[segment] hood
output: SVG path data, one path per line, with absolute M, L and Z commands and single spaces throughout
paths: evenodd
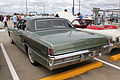
M 58 15 L 60 18 L 64 18 L 69 20 L 71 22 L 76 19 L 76 18 L 77 17 L 73 16 L 74 15 L 68 12 L 59 12 Z

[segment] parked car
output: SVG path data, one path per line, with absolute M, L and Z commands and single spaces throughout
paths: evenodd
M 51 70 L 63 67 L 74 64 L 78 63 L 91 59 L 95 57 L 98 57 L 102 55 L 111 50 L 111 39 L 112 38 L 97 34 L 81 31 L 77 31 L 76 28 L 75 30 L 69 21 L 65 19 L 60 18 L 46 17 L 31 17 L 29 18 L 20 20 L 17 25 L 16 28 L 8 28 L 8 33 L 12 41 L 12 43 L 14 43 L 19 47 L 25 52 L 28 54 L 28 57 L 30 61 L 33 65 L 37 65 L 35 64 L 39 63 L 47 68 Z
M 92 25 L 88 25 L 91 24 L 92 20 L 88 19 L 84 19 L 80 20 L 81 19 L 75 19 L 77 18 L 70 13 L 68 12 L 59 12 L 58 14 L 60 18 L 61 18 L 61 17 L 69 20 L 69 22 L 70 20 L 72 24 L 77 30 L 82 31 L 84 31 L 94 33 L 102 34 L 103 35 L 112 37 L 113 41 L 113 48 L 120 48 L 120 29 L 117 29 L 119 28 L 113 25 L 94 25 L 96 26 Z
M 94 33 L 102 34 L 103 35 L 112 37 L 113 41 L 113 48 L 120 48 L 120 29 L 113 29 L 101 30 L 97 30 L 85 29 L 75 28 L 80 31 L 84 31 Z
M 72 25 L 76 28 L 88 29 L 99 30 L 112 29 L 118 29 L 118 27 L 114 25 L 93 25 L 92 22 L 94 20 L 88 19 L 76 19 L 72 21 Z M 91 26 L 91 24 L 92 24 L 92 25 Z
M 89 29 L 98 30 L 112 29 L 118 29 L 118 27 L 114 25 L 93 25 L 92 22 L 93 22 L 92 18 L 86 18 L 80 19 L 75 16 L 72 14 L 68 12 L 60 12 L 57 14 L 59 18 L 64 18 L 69 20 L 75 28 Z M 92 25 L 91 26 L 91 24 L 92 24 Z

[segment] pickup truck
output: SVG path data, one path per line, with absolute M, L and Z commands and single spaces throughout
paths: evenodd
M 28 17 L 28 18 L 20 20 L 15 28 L 9 27 L 8 29 L 8 33 L 11 39 L 11 43 L 14 43 L 26 53 L 28 54 L 29 61 L 34 65 L 37 65 L 38 63 L 51 70 L 63 67 L 74 64 L 82 62 L 87 60 L 92 59 L 95 57 L 98 57 L 102 55 L 111 50 L 111 39 L 112 38 L 101 35 L 88 32 L 81 31 L 77 31 L 67 19 L 51 17 Z

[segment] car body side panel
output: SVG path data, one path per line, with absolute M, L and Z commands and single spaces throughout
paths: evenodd
M 31 48 L 33 53 L 33 57 L 35 61 L 36 60 L 38 62 L 42 65 L 46 67 L 48 67 L 48 58 L 49 60 L 48 51 L 48 47 L 45 46 L 40 43 L 36 40 L 32 39 L 34 37 L 30 36 L 23 35 L 22 38 L 24 40 L 24 44 L 25 44 Z
M 20 40 L 22 40 L 21 36 L 23 32 L 22 30 L 17 31 L 19 30 L 17 28 L 13 28 L 8 30 L 10 32 L 10 36 L 11 38 L 15 43 L 15 45 L 16 43 L 18 47 L 20 47 L 25 53 L 25 48 L 24 43 Z
M 36 41 L 33 40 L 29 37 L 25 36 L 25 33 L 27 32 L 22 32 L 21 30 L 21 34 L 19 30 L 19 34 L 16 29 L 12 28 L 14 29 L 11 29 L 9 30 L 11 39 L 16 43 L 14 44 L 18 44 L 16 45 L 23 50 L 25 52 L 26 52 L 25 47 L 25 45 L 29 46 L 32 50 L 33 54 L 33 58 L 38 62 L 43 65 L 43 66 L 48 67 L 47 60 L 48 62 L 47 58 L 48 60 L 48 53 L 47 55 L 48 51 L 48 48 L 44 46 Z

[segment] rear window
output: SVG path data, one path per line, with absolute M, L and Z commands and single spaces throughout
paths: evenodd
M 53 28 L 71 28 L 72 27 L 68 21 L 66 20 L 54 19 L 51 19 L 47 20 L 37 20 L 35 25 L 36 29 L 37 30 L 44 29 L 48 28 L 46 29 Z

